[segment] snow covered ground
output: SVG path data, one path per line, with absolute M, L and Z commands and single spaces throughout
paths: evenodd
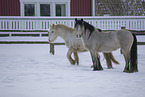
M 126 73 L 122 72 L 124 67 L 124 61 L 123 57 L 120 53 L 120 50 L 113 52 L 114 56 L 120 63 L 120 65 L 113 64 L 114 69 L 108 69 L 101 53 L 101 62 L 104 69 L 103 71 L 92 71 L 91 64 L 92 66 L 91 58 L 89 52 L 81 53 L 79 54 L 80 60 L 80 66 L 70 64 L 66 57 L 67 49 L 65 46 L 55 46 L 55 55 L 49 54 L 49 45 L 43 44 L 44 45 L 38 44 L 40 45 L 32 44 L 34 45 L 28 44 L 14 44 L 10 45 L 4 44 L 0 44 L 0 97 L 144 97 L 145 85 L 145 46 L 138 46 L 138 54 L 139 72 L 135 73 Z M 32 37 L 24 38 L 15 37 L 3 38 L 5 37 L 1 38 L 0 37 L 0 41 L 5 40 L 34 40 L 47 41 L 47 37 L 41 38 L 30 38 Z M 145 36 L 138 36 L 138 41 L 145 41 Z M 60 38 L 56 41 L 62 41 Z

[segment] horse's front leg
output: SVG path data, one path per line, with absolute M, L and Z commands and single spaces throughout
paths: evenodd
M 79 60 L 78 53 L 76 52 L 74 52 L 74 58 L 77 63 L 78 66 L 79 64 Z
M 72 56 L 71 58 L 72 50 L 70 48 L 67 53 L 67 57 L 70 62 L 70 63 L 74 65 L 75 63 L 75 62 L 72 58 Z
M 92 69 L 94 66 L 95 60 L 94 56 L 91 52 L 90 50 L 90 52 L 93 64 L 91 67 Z
M 96 57 L 97 59 L 96 63 L 98 68 L 100 69 L 98 70 L 103 70 L 103 66 L 102 68 L 100 61 L 100 57 L 99 53 L 96 53 Z
M 92 57 L 93 67 L 93 71 L 99 70 L 97 71 L 102 70 L 103 70 L 103 69 L 100 62 L 100 58 L 99 54 L 92 51 L 90 51 L 91 57 Z
M 93 64 L 91 67 L 92 69 L 94 67 L 95 61 L 95 56 L 93 52 L 92 54 L 90 50 L 90 52 Z M 100 57 L 100 56 L 99 55 L 99 57 Z

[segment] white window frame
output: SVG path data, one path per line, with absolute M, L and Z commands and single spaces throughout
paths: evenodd
M 55 12 L 56 14 L 55 10 L 56 11 L 55 7 L 56 9 L 56 4 L 65 4 L 66 8 L 66 16 L 70 16 L 70 0 L 20 0 L 20 4 L 21 16 L 24 16 L 24 4 L 35 4 L 35 16 L 40 16 L 40 4 L 50 4 L 50 16 L 56 17 L 54 16 L 56 16 Z
M 50 2 L 39 2 L 39 5 L 38 16 L 40 16 L 40 4 L 50 4 L 50 15 L 51 17 L 53 13 L 52 12 L 52 3 Z
M 65 5 L 66 15 L 67 17 L 68 15 L 68 8 L 67 10 L 68 6 L 67 3 L 66 3 L 59 2 L 55 3 L 55 10 L 54 8 L 55 12 L 54 16 L 56 16 L 56 4 L 64 4 Z M 58 17 L 58 16 L 57 15 L 57 17 Z
M 35 12 L 35 17 L 37 14 L 37 7 L 36 2 L 32 2 L 28 3 L 29 2 L 24 2 L 21 6 L 21 16 L 25 16 L 25 13 L 24 8 L 25 10 L 24 5 L 27 4 L 34 4 L 35 8 L 34 6 L 35 10 L 34 8 Z
M 92 2 L 92 16 L 95 16 L 95 12 L 96 8 L 95 10 L 96 3 L 95 5 L 95 0 L 90 1 Z

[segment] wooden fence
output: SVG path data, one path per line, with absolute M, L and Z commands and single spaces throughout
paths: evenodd
M 145 16 L 107 16 L 89 17 L 31 17 L 13 16 L 0 16 L 0 37 L 4 37 L 21 36 L 35 36 L 39 37 L 48 36 L 48 34 L 49 26 L 52 24 L 63 24 L 67 25 L 71 27 L 74 27 L 74 19 L 77 18 L 82 18 L 86 21 L 93 25 L 93 26 L 101 29 L 106 31 L 111 30 L 119 30 L 122 26 L 125 27 L 137 35 L 145 35 Z M 54 53 L 54 46 L 57 45 L 66 45 L 63 43 L 49 43 L 45 41 L 42 42 L 38 41 L 33 42 L 31 41 L 0 41 L 0 44 L 39 44 L 50 44 L 50 51 L 53 55 Z M 145 42 L 138 42 L 138 45 L 145 45 Z
M 0 16 L 0 30 L 47 30 L 51 24 L 63 24 L 67 25 L 71 27 L 74 27 L 74 22 L 75 18 L 82 18 L 86 21 L 98 28 L 102 29 L 103 30 L 118 30 L 123 26 L 124 26 L 128 29 L 133 30 L 145 30 L 145 16 L 105 16 L 87 17 L 31 17 L 13 16 Z

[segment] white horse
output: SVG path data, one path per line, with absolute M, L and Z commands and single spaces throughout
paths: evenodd
M 75 36 L 76 31 L 74 29 L 63 24 L 58 24 L 56 25 L 52 24 L 54 25 L 50 26 L 49 35 L 49 39 L 48 37 L 49 42 L 51 42 L 55 41 L 58 36 L 59 36 L 65 41 L 65 45 L 68 47 L 67 57 L 71 64 L 73 64 L 77 63 L 79 66 L 79 61 L 78 52 L 84 52 L 89 51 L 84 47 L 83 43 L 81 39 L 77 39 L 76 34 Z M 112 68 L 112 61 L 116 64 L 120 64 L 114 59 L 114 55 L 113 57 L 112 53 L 103 53 L 105 58 L 106 58 L 107 67 L 110 68 Z M 72 59 L 71 54 L 74 53 L 74 58 L 75 60 Z
M 124 70 L 124 72 L 130 72 L 130 73 L 134 72 L 138 72 L 137 63 L 137 40 L 135 35 L 129 31 L 127 30 L 123 30 L 111 31 L 106 33 L 102 33 L 100 29 L 95 28 L 91 25 L 83 20 L 84 19 L 79 20 L 75 19 L 75 29 L 77 32 L 77 37 L 82 36 L 81 39 L 82 37 L 85 47 L 89 50 L 92 57 L 93 63 L 93 70 L 103 70 L 102 66 L 101 65 L 99 56 L 98 52 L 108 53 L 113 51 L 119 48 L 121 48 L 121 50 L 124 56 L 126 64 Z

